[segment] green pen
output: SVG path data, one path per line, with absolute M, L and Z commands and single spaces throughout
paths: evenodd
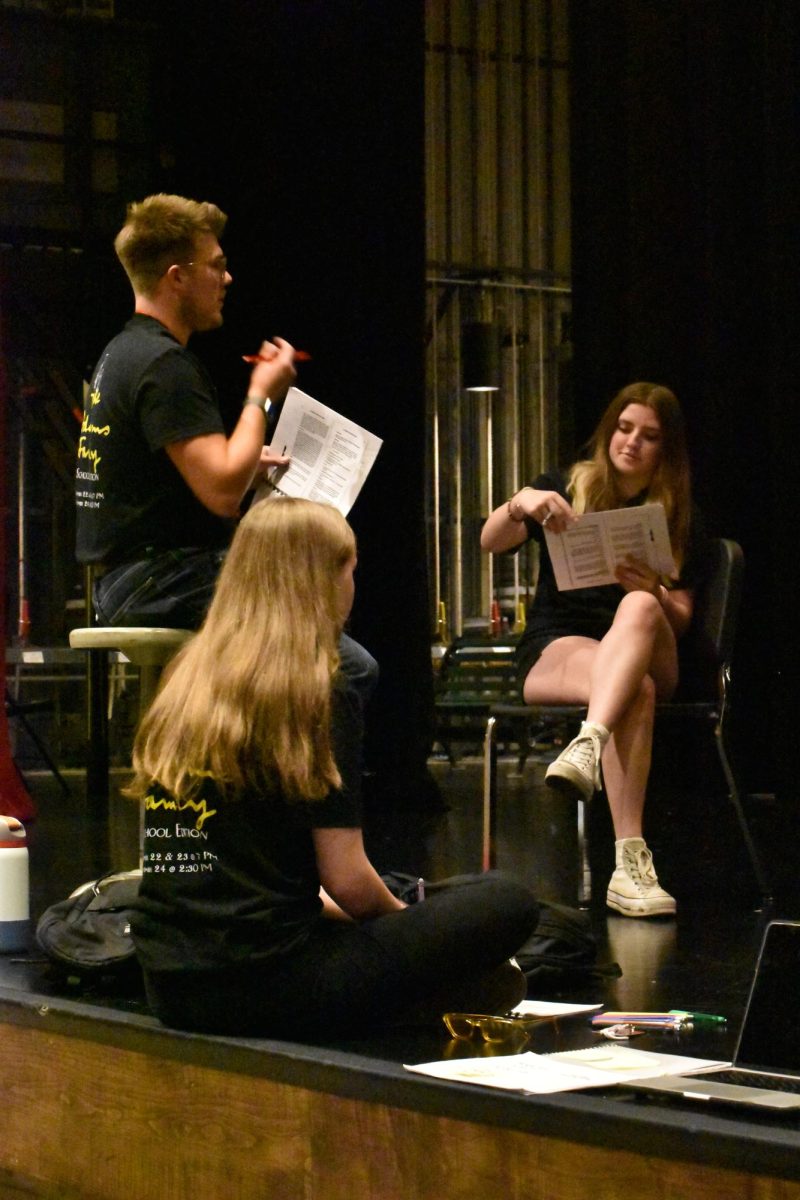
M 693 1012 L 682 1010 L 670 1010 L 671 1015 L 680 1016 L 692 1021 L 701 1023 L 718 1024 L 727 1024 L 727 1018 L 717 1015 L 698 1012 Z

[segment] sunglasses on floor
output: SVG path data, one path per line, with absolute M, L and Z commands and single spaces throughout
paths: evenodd
M 512 1045 L 527 1041 L 530 1032 L 535 1025 L 542 1023 L 543 1018 L 526 1014 L 510 1014 L 498 1016 L 464 1013 L 446 1013 L 443 1017 L 444 1024 L 453 1038 L 461 1040 L 470 1040 L 478 1033 L 485 1043 L 493 1045 L 507 1044 Z

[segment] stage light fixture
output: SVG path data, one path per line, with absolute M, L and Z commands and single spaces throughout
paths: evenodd
M 500 367 L 500 332 L 491 322 L 476 322 L 464 324 L 461 331 L 461 352 L 462 386 L 465 390 L 475 392 L 491 392 L 499 390 L 501 382 Z

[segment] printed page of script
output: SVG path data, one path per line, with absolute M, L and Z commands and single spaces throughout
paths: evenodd
M 545 532 L 546 543 L 559 590 L 569 590 L 615 583 L 615 567 L 628 556 L 643 561 L 662 576 L 673 577 L 677 574 L 672 554 L 664 508 L 659 504 L 648 504 L 635 507 L 582 514 L 563 533 Z
M 334 505 L 344 516 L 348 514 L 364 483 L 382 445 L 381 439 L 292 386 L 287 394 L 271 442 L 272 450 L 291 456 L 288 466 L 273 469 L 256 491 L 254 502 L 280 495 L 305 498 Z

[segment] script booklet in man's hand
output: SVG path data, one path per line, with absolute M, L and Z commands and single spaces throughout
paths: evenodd
M 358 495 L 382 445 L 382 440 L 293 386 L 287 393 L 271 442 L 272 450 L 290 456 L 290 463 L 284 467 L 273 468 L 255 493 L 254 502 L 279 496 L 299 497 L 333 505 L 346 517 Z
M 579 515 L 562 534 L 545 530 L 546 542 L 559 591 L 615 583 L 615 567 L 628 556 L 644 562 L 661 575 L 674 578 L 677 572 L 671 549 L 665 511 L 661 504 L 646 504 L 640 506 Z

